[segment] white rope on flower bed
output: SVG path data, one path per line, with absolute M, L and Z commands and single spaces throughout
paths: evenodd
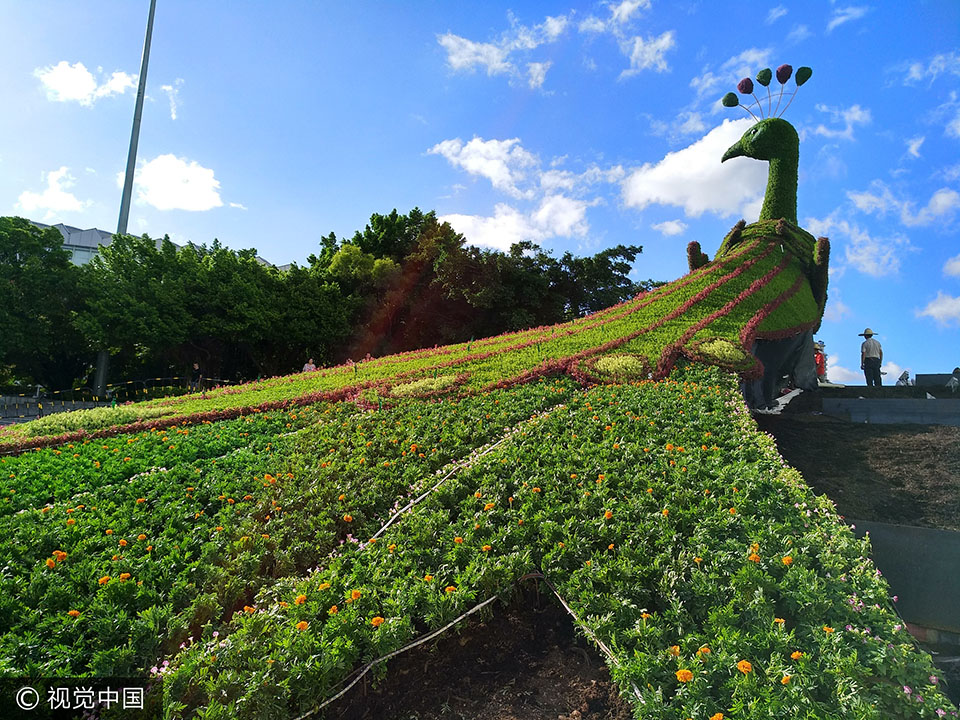
M 456 462 L 452 468 L 433 486 L 399 510 L 367 541 L 359 543 L 359 549 L 362 549 L 377 539 L 399 518 L 435 491 L 452 476 L 460 471 L 470 467 L 484 456 L 492 452 L 498 447 L 509 440 L 520 431 L 538 421 L 547 417 L 555 410 L 567 407 L 561 404 L 533 416 L 521 422 L 514 426 L 498 440 L 478 449 L 466 458 Z

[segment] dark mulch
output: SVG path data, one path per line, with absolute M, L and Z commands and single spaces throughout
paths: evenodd
M 386 677 L 374 687 L 359 682 L 344 698 L 328 708 L 326 718 L 344 720 L 629 720 L 632 716 L 631 706 L 612 685 L 603 659 L 592 646 L 576 634 L 570 617 L 551 597 L 528 594 L 510 608 L 498 608 L 490 620 L 467 624 L 458 632 L 452 630 L 432 644 L 423 645 L 390 660 Z

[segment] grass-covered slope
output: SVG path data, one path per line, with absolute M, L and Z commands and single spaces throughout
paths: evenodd
M 897 615 L 885 582 L 828 500 L 815 496 L 746 413 L 733 373 L 692 363 L 670 370 L 682 355 L 748 371 L 755 369 L 742 353 L 754 337 L 813 327 L 821 306 L 809 281 L 810 237 L 785 238 L 773 225 L 761 235 L 735 231 L 716 260 L 665 288 L 572 324 L 268 381 L 247 388 L 151 405 L 170 413 L 130 432 L 93 439 L 78 432 L 66 443 L 2 458 L 0 518 L 0 675 L 161 674 L 169 718 L 294 718 L 319 708 L 349 685 L 361 669 L 497 598 L 510 600 L 522 578 L 544 578 L 568 604 L 580 628 L 606 648 L 614 675 L 642 718 L 933 718 L 956 711 L 943 696 L 930 658 L 917 650 Z M 583 386 L 590 377 L 642 378 L 622 384 Z

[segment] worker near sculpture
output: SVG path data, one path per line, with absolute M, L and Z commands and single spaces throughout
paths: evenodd
M 874 333 L 870 328 L 866 328 L 863 333 L 859 335 L 865 338 L 861 346 L 861 368 L 864 372 L 866 381 L 868 387 L 881 387 L 881 373 L 880 369 L 882 362 L 883 353 L 882 348 L 879 342 L 873 338 Z

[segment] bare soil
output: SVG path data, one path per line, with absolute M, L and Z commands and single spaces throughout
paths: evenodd
M 509 608 L 499 608 L 488 621 L 465 624 L 459 632 L 451 631 L 431 645 L 421 646 L 390 660 L 387 676 L 376 687 L 356 685 L 344 698 L 328 708 L 327 718 L 342 720 L 629 720 L 632 716 L 631 707 L 610 680 L 604 660 L 590 644 L 576 634 L 569 614 L 546 596 L 528 592 Z

